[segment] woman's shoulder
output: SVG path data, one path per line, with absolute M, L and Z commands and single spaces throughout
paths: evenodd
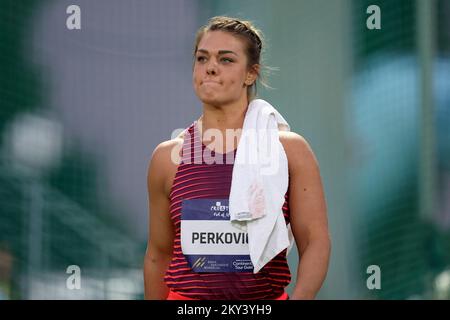
M 308 141 L 301 135 L 297 133 L 290 131 L 279 131 L 279 138 L 281 142 L 286 153 L 289 165 L 290 170 L 309 163 L 310 161 L 315 162 L 316 160 L 312 149 Z
M 156 158 L 156 161 L 163 162 L 167 162 L 171 159 L 170 163 L 177 165 L 181 162 L 181 150 L 183 146 L 184 140 L 186 138 L 186 134 L 190 132 L 191 129 L 194 124 L 191 124 L 190 126 L 180 131 L 180 133 L 176 136 L 171 139 L 163 141 L 158 144 L 153 151 L 152 158 Z
M 279 131 L 279 137 L 281 144 L 282 142 L 283 147 L 292 149 L 304 148 L 308 146 L 309 145 L 306 139 L 301 135 L 297 133 L 290 131 Z
M 180 152 L 182 148 L 183 142 L 183 136 L 181 135 L 172 139 L 160 142 L 155 148 L 152 154 L 152 160 L 153 160 L 162 164 L 167 164 L 171 163 L 175 164 L 179 164 L 181 156 Z
M 183 143 L 182 137 L 178 136 L 173 139 L 163 141 L 156 146 L 153 151 L 149 162 L 147 178 L 149 185 L 154 185 L 154 188 L 159 188 L 164 191 L 167 196 L 170 192 L 169 181 L 176 171 L 177 166 L 181 163 L 181 151 Z
M 162 156 L 166 155 L 171 152 L 174 148 L 181 147 L 184 141 L 184 137 L 189 128 L 185 128 L 187 129 L 182 130 L 178 135 L 171 139 L 160 142 L 155 148 L 153 152 L 153 156 Z

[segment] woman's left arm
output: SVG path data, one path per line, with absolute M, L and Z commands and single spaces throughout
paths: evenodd
M 306 140 L 298 134 L 291 132 L 284 135 L 281 140 L 285 149 L 289 162 L 290 185 L 289 200 L 291 226 L 298 250 L 300 262 L 297 271 L 297 281 L 291 299 L 314 299 L 325 279 L 327 273 L 331 247 L 331 243 L 329 234 L 326 203 L 320 173 L 318 162 L 311 148 Z

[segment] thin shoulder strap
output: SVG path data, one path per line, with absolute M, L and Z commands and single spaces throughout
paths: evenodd
M 181 153 L 181 163 L 191 163 L 193 162 L 194 142 L 194 124 L 196 123 L 192 123 L 188 128 L 186 128 L 183 134 L 183 143 Z

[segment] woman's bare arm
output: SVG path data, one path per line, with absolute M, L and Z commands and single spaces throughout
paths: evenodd
M 297 272 L 297 281 L 291 299 L 314 299 L 322 285 L 327 273 L 331 248 L 331 243 L 329 234 L 326 203 L 317 160 L 307 141 L 299 135 L 291 132 L 284 137 L 284 146 L 289 159 L 290 189 L 289 199 L 292 230 L 296 241 L 300 260 Z
M 147 249 L 144 261 L 144 277 L 145 299 L 162 300 L 167 298 L 169 289 L 163 281 L 165 273 L 171 261 L 174 233 L 172 222 L 170 218 L 169 209 L 170 203 L 167 190 L 167 180 L 171 157 L 171 151 L 176 143 L 172 140 L 161 143 L 155 148 L 149 166 L 147 179 L 148 187 L 149 209 L 149 233 Z

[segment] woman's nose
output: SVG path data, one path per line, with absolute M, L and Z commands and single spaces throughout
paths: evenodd
M 210 74 L 215 75 L 217 73 L 217 69 L 216 62 L 212 61 L 208 64 L 207 69 L 207 74 Z

